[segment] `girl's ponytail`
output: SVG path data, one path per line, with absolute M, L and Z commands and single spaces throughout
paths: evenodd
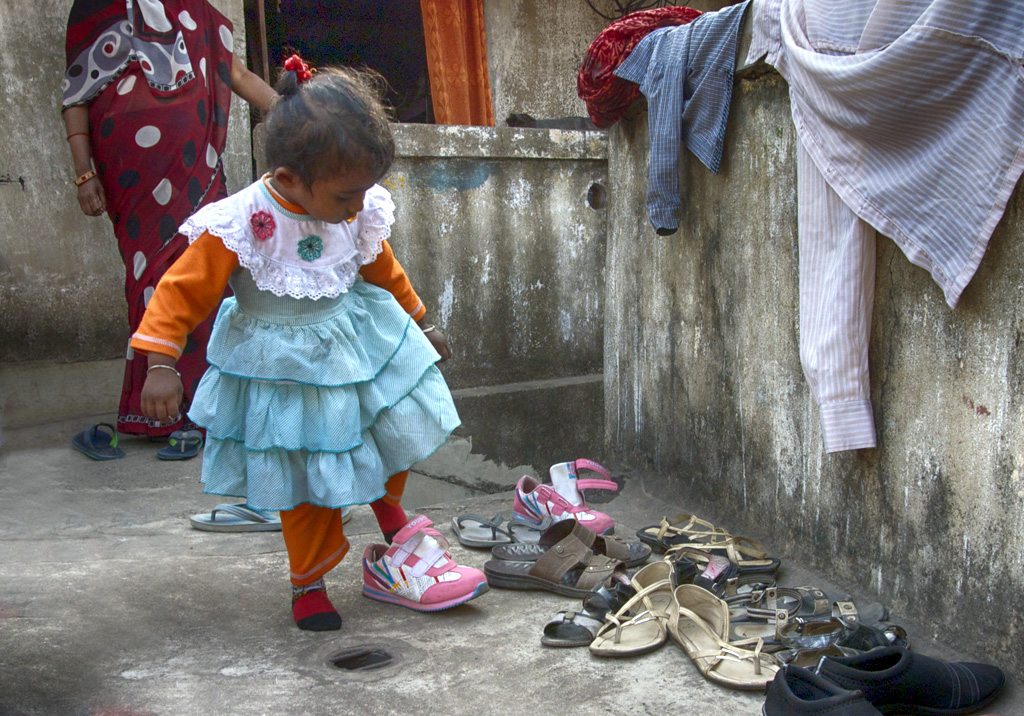
M 284 70 L 275 85 L 275 89 L 280 96 L 286 98 L 298 93 L 300 85 L 312 78 L 313 73 L 308 64 L 304 62 L 298 54 L 292 54 L 283 64 Z
M 382 177 L 394 160 L 394 141 L 390 131 L 389 118 L 380 96 L 385 84 L 381 76 L 371 71 L 328 67 L 315 72 L 297 55 L 292 55 L 285 62 L 275 88 L 282 99 L 273 105 L 265 120 L 266 130 L 264 150 L 268 169 L 272 172 L 279 167 L 288 167 L 308 188 L 321 177 L 341 171 L 363 168 L 377 177 Z

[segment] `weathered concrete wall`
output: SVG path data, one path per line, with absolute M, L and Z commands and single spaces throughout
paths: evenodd
M 607 442 L 618 456 L 664 474 L 666 493 L 736 532 L 762 540 L 776 555 L 804 560 L 839 582 L 869 589 L 898 612 L 935 625 L 935 638 L 960 645 L 1020 673 L 1024 668 L 1019 636 L 1024 621 L 1012 597 L 1024 587 L 1022 380 L 1024 361 L 1020 348 L 1024 309 L 1020 266 L 1024 260 L 1024 193 L 1019 186 L 978 274 L 954 312 L 926 273 L 910 264 L 890 240 L 880 236 L 871 366 L 879 449 L 828 456 L 824 453 L 816 408 L 799 365 L 794 133 L 785 83 L 776 74 L 737 83 L 721 174 L 713 176 L 688 153 L 682 163 L 684 226 L 676 236 L 656 237 L 645 215 L 648 138 L 645 115 L 612 129 L 609 164 L 612 182 L 608 252 L 605 351 Z
M 510 113 L 527 113 L 539 119 L 586 115 L 585 103 L 576 96 L 576 80 L 585 50 L 607 23 L 583 2 L 553 2 L 549 0 L 484 0 L 484 8 L 489 72 L 496 125 L 502 126 Z
M 0 363 L 35 360 L 82 361 L 124 356 L 127 345 L 127 325 L 123 286 L 124 271 L 108 217 L 86 217 L 78 207 L 71 157 L 60 112 L 61 80 L 64 70 L 64 38 L 70 0 L 8 0 L 0 11 L 0 133 L 6 140 L 0 160 Z M 252 172 L 247 108 L 236 96 L 232 101 L 227 148 L 223 157 L 231 191 L 249 182 Z M 233 21 L 236 53 L 244 58 L 243 0 L 215 0 L 213 4 Z
M 404 125 L 397 136 L 399 158 L 386 180 L 398 206 L 393 243 L 434 320 L 444 327 L 453 345 L 453 360 L 443 367 L 475 450 L 498 462 L 546 467 L 554 462 L 590 454 L 600 442 L 603 407 L 603 324 L 606 209 L 593 209 L 588 203 L 591 186 L 607 184 L 607 135 L 603 133 Z

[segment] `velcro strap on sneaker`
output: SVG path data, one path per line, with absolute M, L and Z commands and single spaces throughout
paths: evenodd
M 438 562 L 443 559 L 449 561 L 447 551 L 436 545 L 431 548 L 423 555 L 419 555 L 420 561 L 408 570 L 410 576 L 417 577 L 423 576 L 427 570 L 434 566 Z
M 424 515 L 420 515 L 411 521 L 395 534 L 392 540 L 393 543 L 401 544 L 407 541 L 416 533 L 431 527 L 433 523 L 429 518 Z
M 581 490 L 590 489 L 595 489 L 617 491 L 619 487 L 618 484 L 610 480 L 587 479 L 577 479 L 576 483 L 577 489 Z
M 591 460 L 584 458 L 575 460 L 572 464 L 578 473 L 579 470 L 587 469 L 599 473 L 607 480 L 611 480 L 609 471 L 601 465 Z
M 399 543 L 395 539 L 396 550 L 391 559 L 392 564 L 397 567 L 402 567 L 407 560 L 424 539 L 426 535 L 422 532 L 416 532 L 408 537 L 404 542 Z

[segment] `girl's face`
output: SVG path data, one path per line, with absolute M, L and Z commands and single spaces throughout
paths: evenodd
M 278 168 L 273 174 L 272 178 L 285 199 L 302 207 L 311 216 L 326 223 L 336 224 L 353 220 L 362 209 L 365 192 L 377 182 L 378 177 L 365 168 L 357 168 L 347 171 L 340 171 L 324 178 L 315 180 L 309 188 L 291 172 L 284 168 Z

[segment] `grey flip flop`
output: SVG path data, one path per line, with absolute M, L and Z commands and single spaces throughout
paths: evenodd
M 503 544 L 508 544 L 514 541 L 513 535 L 502 526 L 504 522 L 504 516 L 500 513 L 489 519 L 469 512 L 452 519 L 451 526 L 454 533 L 459 542 L 464 546 L 486 548 Z
M 281 522 L 278 516 L 268 512 L 259 511 L 249 507 L 245 503 L 235 504 L 224 503 L 218 505 L 209 513 L 203 513 L 191 516 L 190 521 L 192 527 L 199 530 L 217 532 L 246 532 L 281 531 Z
M 451 527 L 460 544 L 468 547 L 491 548 L 496 546 L 523 543 L 537 543 L 541 535 L 552 523 L 550 517 L 546 517 L 540 524 L 516 517 L 505 523 L 503 514 L 499 513 L 490 519 L 475 514 L 467 513 L 452 519 Z

